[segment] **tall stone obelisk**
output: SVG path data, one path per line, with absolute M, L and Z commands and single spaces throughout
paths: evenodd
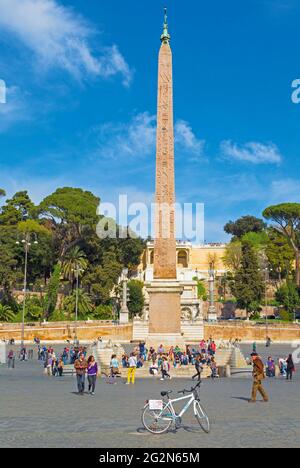
M 157 126 L 156 182 L 156 199 L 154 257 L 154 281 L 146 285 L 149 296 L 149 334 L 147 344 L 154 345 L 161 343 L 168 345 L 182 345 L 183 341 L 181 333 L 181 308 L 180 301 L 182 289 L 177 279 L 176 244 L 175 229 L 175 180 L 174 157 L 173 92 L 172 59 L 172 52 L 170 46 L 170 38 L 167 21 L 167 13 L 165 8 L 165 15 L 163 31 L 161 38 L 161 46 L 159 54 L 158 81 Z

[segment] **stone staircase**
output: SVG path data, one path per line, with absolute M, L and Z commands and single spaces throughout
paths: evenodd
M 203 339 L 204 335 L 204 326 L 202 321 L 198 322 L 190 323 L 182 323 L 181 328 L 182 334 L 184 339 L 187 344 L 198 343 Z M 134 321 L 133 326 L 133 341 L 136 342 L 142 341 L 146 341 L 148 334 L 149 330 L 149 326 L 147 322 L 139 321 Z
M 180 378 L 191 379 L 196 372 L 194 366 L 191 365 L 178 367 L 174 368 L 171 364 L 170 374 L 172 378 Z M 149 369 L 149 363 L 145 363 L 143 367 L 136 370 L 136 378 L 150 378 L 154 379 L 161 378 L 161 372 L 154 376 L 150 374 Z M 211 371 L 206 365 L 202 374 L 202 378 L 205 379 L 211 376 Z M 120 369 L 122 378 L 127 378 L 127 369 Z
M 135 342 L 146 341 L 149 331 L 149 326 L 147 322 L 139 321 L 134 321 L 133 324 L 133 341 Z
M 196 322 L 194 323 L 182 323 L 181 328 L 185 342 L 188 344 L 199 343 L 204 337 L 204 326 L 203 322 Z

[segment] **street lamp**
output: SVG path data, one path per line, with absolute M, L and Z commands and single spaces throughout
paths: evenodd
M 268 291 L 267 289 L 269 276 L 271 271 L 273 271 L 273 269 L 270 269 L 267 267 L 260 270 L 259 268 L 259 271 L 263 271 L 265 275 L 265 314 L 266 332 L 266 337 L 267 341 L 269 337 L 268 330 L 268 309 L 267 311 L 268 305 Z
M 21 244 L 23 244 L 24 248 L 25 256 L 24 277 L 23 300 L 22 321 L 21 338 L 21 349 L 25 348 L 24 347 L 25 327 L 25 320 L 26 304 L 27 282 L 28 257 L 30 247 L 32 246 L 31 238 L 33 234 L 35 240 L 34 240 L 33 244 L 35 245 L 39 244 L 38 243 L 36 235 L 28 232 L 25 235 L 24 239 L 22 239 Z M 16 245 L 20 245 L 20 241 L 16 241 Z
M 75 310 L 75 338 L 74 336 L 75 345 L 79 344 L 78 343 L 77 329 L 78 315 L 78 311 L 79 293 L 79 277 L 80 273 L 84 273 L 84 270 L 78 267 L 75 268 L 77 269 L 73 269 L 71 270 L 75 273 L 76 283 L 76 291 Z
M 119 322 L 125 324 L 129 322 L 129 312 L 127 304 L 127 293 L 128 273 L 128 268 L 123 268 L 122 273 L 121 279 L 123 288 L 122 291 L 123 291 L 122 296 L 122 305 L 120 313 L 120 318 Z
M 209 271 L 209 281 L 208 279 L 209 285 L 209 312 L 208 310 L 209 316 L 209 320 L 213 321 L 217 321 L 217 317 L 215 305 L 214 291 L 215 279 L 215 270 L 211 269 Z

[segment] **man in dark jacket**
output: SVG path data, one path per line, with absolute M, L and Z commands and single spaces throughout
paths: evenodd
M 251 403 L 256 403 L 257 393 L 258 392 L 262 395 L 263 399 L 264 402 L 268 402 L 269 398 L 262 384 L 262 382 L 265 378 L 264 365 L 261 359 L 258 355 L 257 353 L 252 353 L 251 358 L 252 356 L 253 368 L 253 382 L 252 395 L 251 400 L 248 401 Z

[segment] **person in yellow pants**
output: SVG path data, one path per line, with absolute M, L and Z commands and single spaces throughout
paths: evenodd
M 129 364 L 127 376 L 127 383 L 125 384 L 129 385 L 130 383 L 134 384 L 135 382 L 135 375 L 137 364 L 137 360 L 133 353 L 131 353 L 131 355 L 129 359 Z

